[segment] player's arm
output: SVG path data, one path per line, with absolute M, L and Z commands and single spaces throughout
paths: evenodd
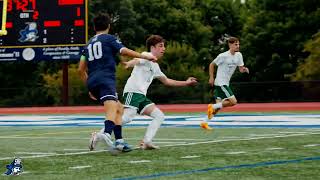
M 80 78 L 86 85 L 87 78 L 88 80 L 87 67 L 87 63 L 86 59 L 84 55 L 82 55 L 80 59 L 79 65 L 78 68 L 78 72 L 80 76 Z M 91 93 L 90 91 L 89 93 L 89 97 L 94 100 L 97 100 Z
M 144 53 L 140 53 L 132 50 L 125 47 L 124 47 L 120 49 L 120 54 L 126 56 L 127 56 L 135 58 L 139 58 L 155 61 L 157 60 L 157 58 L 151 54 Z
M 131 68 L 129 67 L 134 67 L 136 65 L 140 64 L 142 60 L 142 59 L 135 58 L 129 61 L 123 62 L 121 63 L 124 64 L 126 69 Z
M 197 79 L 193 77 L 189 77 L 187 80 L 183 81 L 174 80 L 166 77 L 167 76 L 162 76 L 158 78 L 164 85 L 169 86 L 177 86 L 175 87 L 184 86 L 189 86 L 197 84 Z
M 80 76 L 80 78 L 85 84 L 86 82 L 88 77 L 87 72 L 87 64 L 85 56 L 82 55 L 80 59 L 79 65 L 78 68 L 78 72 Z
M 248 73 L 249 75 L 249 69 L 247 67 L 243 66 L 239 66 L 239 71 L 242 73 Z
M 209 79 L 208 83 L 212 86 L 214 86 L 214 77 L 215 67 L 215 63 L 213 62 L 211 62 L 209 66 Z

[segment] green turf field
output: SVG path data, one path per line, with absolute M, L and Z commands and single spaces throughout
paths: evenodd
M 97 152 L 88 152 L 87 148 L 90 132 L 96 128 L 58 127 L 0 127 L 0 140 L 1 144 L 0 159 L 1 171 L 5 172 L 5 165 L 10 163 L 14 157 L 22 157 L 24 173 L 18 177 L 12 177 L 0 176 L 0 179 L 60 179 L 140 179 L 146 178 L 163 179 L 239 179 L 243 180 L 284 179 L 318 179 L 320 174 L 319 166 L 320 162 L 320 129 L 303 129 L 241 128 L 222 128 L 216 129 L 212 132 L 208 132 L 195 128 L 161 128 L 155 140 L 156 144 L 161 146 L 161 150 L 143 151 L 138 149 L 128 153 L 114 156 L 103 150 L 104 146 L 100 143 Z M 137 145 L 143 136 L 145 128 L 131 128 L 124 128 L 124 135 L 130 144 Z

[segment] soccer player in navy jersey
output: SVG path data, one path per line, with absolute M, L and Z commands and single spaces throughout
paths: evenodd
M 99 14 L 93 19 L 96 35 L 90 39 L 83 51 L 79 64 L 78 70 L 81 78 L 87 85 L 91 97 L 100 101 L 104 106 L 106 115 L 104 123 L 105 129 L 103 133 L 95 134 L 91 136 L 89 148 L 92 150 L 94 145 L 92 142 L 96 142 L 95 138 L 103 139 L 110 148 L 115 148 L 121 151 L 126 152 L 131 151 L 131 148 L 126 144 L 122 138 L 122 120 L 123 106 L 118 100 L 116 89 L 116 76 L 115 78 L 116 64 L 115 58 L 118 53 L 126 56 L 146 59 L 151 60 L 157 60 L 157 58 L 150 54 L 142 54 L 124 47 L 124 46 L 115 36 L 108 34 L 110 28 L 111 20 L 107 14 Z M 110 137 L 113 131 L 116 140 L 114 145 Z

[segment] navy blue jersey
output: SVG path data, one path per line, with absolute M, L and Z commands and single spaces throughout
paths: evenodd
M 117 40 L 115 36 L 107 34 L 100 34 L 96 35 L 90 39 L 87 45 L 84 49 L 83 55 L 85 55 L 87 61 L 88 69 L 88 83 L 92 82 L 93 83 L 98 83 L 99 81 L 103 81 L 103 79 L 115 80 L 116 62 L 115 58 L 120 49 L 124 47 L 121 42 Z

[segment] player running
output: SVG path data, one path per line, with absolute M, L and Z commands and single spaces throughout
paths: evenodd
M 216 100 L 216 104 L 208 104 L 207 115 L 209 120 L 221 109 L 224 107 L 229 107 L 233 106 L 237 104 L 237 100 L 229 85 L 232 76 L 237 66 L 241 73 L 249 73 L 249 69 L 244 66 L 243 58 L 241 52 L 239 52 L 240 44 L 239 39 L 234 37 L 229 37 L 228 42 L 229 50 L 223 53 L 221 53 L 210 63 L 209 68 L 209 82 L 210 86 L 214 87 L 214 96 Z M 204 120 L 200 125 L 203 129 L 210 130 L 213 129 L 208 126 L 208 122 Z M 216 75 L 216 78 L 214 78 L 214 72 L 215 66 L 219 66 L 218 67 Z

